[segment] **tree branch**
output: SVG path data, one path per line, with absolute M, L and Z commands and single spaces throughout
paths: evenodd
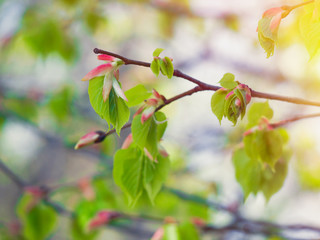
M 252 97 L 267 99 L 280 101 L 297 104 L 313 106 L 316 106 L 320 107 L 320 102 L 306 100 L 306 99 L 291 97 L 284 96 L 256 91 L 251 89 Z M 177 77 L 182 78 L 191 82 L 201 87 L 201 91 L 207 90 L 216 91 L 222 87 L 207 84 L 186 74 L 177 69 L 175 69 L 173 75 Z M 125 65 L 136 65 L 146 67 L 150 67 L 150 63 L 146 62 L 133 60 L 114 53 L 96 48 L 92 51 L 97 54 L 106 54 L 117 58 L 122 60 L 123 61 Z
M 2 160 L 0 158 L 0 170 L 10 179 L 21 189 L 22 189 L 27 186 L 27 183 L 22 179 L 18 176 L 6 166 Z

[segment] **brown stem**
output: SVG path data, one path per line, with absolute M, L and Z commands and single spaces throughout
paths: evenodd
M 6 166 L 2 160 L 0 158 L 0 170 L 9 178 L 21 189 L 22 189 L 28 185 L 22 180 L 22 179 Z
M 310 114 L 306 115 L 298 116 L 288 119 L 280 121 L 279 122 L 270 124 L 271 127 L 274 128 L 280 127 L 286 124 L 297 121 L 303 119 L 318 117 L 320 117 L 320 113 L 316 113 L 314 114 Z
M 297 104 L 307 105 L 312 106 L 320 106 L 320 102 L 306 100 L 306 99 L 290 97 L 273 94 L 266 93 L 253 90 L 251 90 L 252 96 L 252 97 L 261 98 L 286 102 Z M 202 88 L 197 91 L 202 91 L 207 90 L 216 91 L 222 87 L 207 84 L 184 73 L 177 69 L 175 69 L 173 75 L 177 77 L 182 78 L 189 81 L 194 83 L 200 87 Z M 94 52 L 94 53 L 99 54 L 106 54 L 120 59 L 127 65 L 136 65 L 146 67 L 150 67 L 150 63 L 140 61 L 132 60 L 117 54 L 96 48 L 95 47 Z

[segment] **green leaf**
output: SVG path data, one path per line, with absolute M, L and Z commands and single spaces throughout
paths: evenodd
M 288 163 L 291 156 L 290 150 L 289 152 L 287 149 L 281 158 L 276 164 L 274 170 L 273 170 L 269 167 L 267 167 L 262 175 L 262 179 L 260 185 L 260 187 L 263 193 L 267 200 L 269 200 L 271 196 L 280 190 L 286 178 L 288 169 Z
M 162 112 L 156 112 L 155 114 L 155 118 L 158 123 L 157 126 L 157 140 L 160 141 L 164 134 L 167 127 L 167 123 L 166 119 L 167 121 L 166 115 Z
M 160 70 L 160 66 L 159 61 L 158 59 L 154 59 L 151 63 L 150 67 L 153 73 L 158 77 Z
M 224 110 L 225 100 L 226 102 L 225 98 L 228 92 L 222 89 L 218 89 L 213 95 L 211 99 L 211 108 L 213 113 L 215 114 L 219 121 L 219 122 L 221 126 L 221 121 L 224 115 Z
M 136 106 L 140 104 L 145 100 L 149 98 L 152 94 L 151 92 L 146 89 L 144 85 L 140 84 L 126 91 L 125 94 L 128 100 L 127 104 L 129 108 L 130 107 Z
M 272 17 L 264 17 L 260 19 L 258 23 L 258 37 L 260 44 L 267 54 L 267 58 L 268 58 L 273 55 L 274 52 L 275 42 L 277 39 L 277 31 L 271 31 L 270 24 L 272 20 Z
M 72 97 L 72 92 L 70 88 L 64 88 L 59 92 L 54 94 L 49 101 L 48 106 L 51 111 L 58 121 L 64 121 L 68 116 L 70 112 L 70 108 Z
M 159 59 L 160 69 L 161 71 L 164 76 L 168 76 L 167 67 L 163 60 L 164 59 Z
M 269 164 L 272 169 L 273 169 L 276 162 L 278 161 L 282 154 L 283 143 L 281 134 L 276 130 L 266 130 L 264 131 L 259 131 L 259 136 L 260 138 L 258 142 L 258 146 L 260 157 L 262 161 Z
M 90 240 L 94 240 L 97 236 L 98 232 L 97 231 L 93 231 L 87 232 L 85 228 L 79 223 L 78 218 L 73 218 L 71 222 L 71 233 L 72 239 L 77 240 L 84 240 L 82 239 Z
M 320 8 L 319 3 L 315 3 L 317 4 L 310 4 L 310 6 L 304 6 L 304 12 L 300 18 L 299 19 L 299 27 L 302 38 L 307 49 L 309 53 L 311 59 L 319 52 L 320 44 L 320 20 L 319 16 Z
M 236 82 L 235 81 L 235 76 L 231 73 L 226 73 L 219 82 L 221 86 L 227 89 L 232 89 L 236 87 L 237 87 L 238 83 Z
M 102 92 L 104 77 L 98 77 L 90 80 L 89 83 L 88 91 L 90 102 L 93 108 L 100 117 L 106 120 L 108 124 L 112 124 L 115 128 L 119 135 L 121 129 L 129 119 L 130 115 L 129 109 L 124 100 L 116 95 L 113 89 L 112 89 L 106 102 L 103 101 Z
M 153 55 L 154 57 L 158 57 L 164 49 L 160 48 L 158 48 L 154 50 Z
M 23 226 L 23 231 L 24 237 L 28 240 L 44 240 L 52 234 L 56 227 L 57 218 L 57 214 L 51 207 L 46 205 L 41 201 L 34 206 L 30 210 L 30 205 L 34 201 L 33 197 L 29 194 L 24 194 L 20 200 L 17 207 L 17 213 L 21 222 Z
M 247 135 L 243 138 L 244 148 L 245 150 L 247 155 L 252 159 L 254 159 L 257 161 L 259 160 L 260 152 L 259 146 L 260 148 L 263 144 L 264 143 L 259 144 L 259 139 L 261 142 L 261 137 L 258 136 L 261 134 L 260 131 L 256 131 L 256 132 Z
M 261 172 L 261 163 L 257 160 L 253 160 L 247 155 L 245 150 L 243 148 L 236 150 L 233 154 L 232 160 L 234 165 L 236 178 L 238 182 L 241 186 L 243 190 L 245 198 L 246 199 L 249 195 L 251 193 L 256 194 L 259 190 L 260 186 Z
M 166 62 L 167 74 L 168 78 L 171 79 L 173 75 L 174 71 L 174 69 L 171 59 L 169 57 L 165 57 Z
M 248 112 L 248 123 L 247 128 L 250 128 L 254 126 L 258 125 L 259 121 L 260 121 L 261 117 L 265 117 L 269 119 L 271 119 L 273 116 L 273 111 L 270 107 L 268 101 L 267 101 L 263 103 L 256 103 L 252 104 Z
M 165 158 L 158 154 L 157 158 L 157 162 L 154 162 L 149 159 L 146 159 L 145 171 L 144 176 L 144 187 L 152 204 L 154 204 L 154 199 L 161 189 L 162 186 L 168 175 L 170 167 L 170 162 L 168 158 Z
M 200 240 L 200 236 L 198 231 L 194 224 L 193 224 L 190 222 L 184 222 L 179 225 L 179 230 L 181 239 L 186 240 Z
M 141 196 L 143 192 L 144 171 L 146 159 L 143 152 L 138 148 L 134 148 L 132 147 L 127 149 L 118 150 L 114 157 L 114 162 L 113 175 L 115 182 L 126 194 L 129 200 L 129 204 L 133 206 Z
M 133 119 L 131 128 L 132 130 L 132 136 L 135 143 L 142 149 L 147 148 L 147 149 L 153 157 L 157 156 L 158 152 L 158 143 L 163 135 L 167 125 L 167 121 L 164 121 L 166 118 L 164 114 L 160 112 L 156 112 L 154 117 L 149 118 L 149 119 L 142 124 L 141 121 L 141 114 L 138 115 Z
M 166 224 L 164 227 L 164 233 L 163 240 L 183 240 L 180 236 L 179 228 L 177 224 Z
M 130 112 L 128 107 L 123 99 L 117 96 L 114 90 L 112 89 L 109 96 L 109 106 L 110 122 L 115 128 L 118 135 L 120 134 L 121 129 L 128 121 L 130 116 Z

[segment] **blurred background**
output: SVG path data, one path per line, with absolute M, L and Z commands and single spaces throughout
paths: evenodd
M 248 85 L 254 90 L 320 101 L 320 58 L 316 56 L 311 61 L 300 37 L 296 11 L 283 20 L 279 32 L 279 42 L 274 56 L 268 59 L 259 44 L 256 31 L 258 21 L 265 9 L 286 4 L 295 4 L 301 1 L 259 0 L 244 0 L 240 2 L 235 0 L 214 1 L 206 0 L 94 0 L 90 1 L 80 0 L 0 0 L 0 158 L 5 164 L 30 185 L 65 186 L 51 193 L 51 197 L 69 209 L 92 212 L 79 184 L 87 178 L 91 181 L 101 200 L 99 208 L 119 209 L 124 212 L 142 213 L 147 212 L 158 217 L 173 216 L 179 218 L 198 216 L 211 223 L 222 224 L 228 220 L 225 215 L 196 204 L 185 202 L 168 192 L 161 192 L 154 206 L 143 201 L 134 208 L 129 208 L 124 197 L 114 183 L 112 177 L 112 157 L 130 131 L 123 131 L 120 137 L 110 136 L 102 143 L 75 151 L 74 146 L 80 137 L 93 130 L 107 130 L 107 125 L 94 111 L 90 105 L 87 90 L 87 82 L 80 82 L 81 78 L 94 67 L 100 64 L 92 50 L 96 47 L 134 59 L 151 62 L 153 50 L 159 47 L 165 49 L 164 54 L 173 58 L 173 65 L 187 74 L 207 83 L 216 85 L 226 71 L 235 74 L 237 80 Z M 209 107 L 212 92 L 201 92 L 173 103 L 163 109 L 169 120 L 163 144 L 169 152 L 172 167 L 165 185 L 227 204 L 239 203 L 244 214 L 253 219 L 263 219 L 287 224 L 298 223 L 320 226 L 320 193 L 320 131 L 318 119 L 303 120 L 287 126 L 293 153 L 287 178 L 282 189 L 267 202 L 262 195 L 250 196 L 244 203 L 241 187 L 236 181 L 231 159 L 233 148 L 241 142 L 244 124 L 233 127 L 228 121 L 223 121 L 221 126 Z M 120 79 L 125 91 L 140 83 L 150 89 L 154 88 L 168 98 L 191 88 L 193 85 L 183 79 L 173 78 L 169 80 L 163 77 L 156 78 L 149 69 L 136 66 L 121 67 Z M 0 171 L 0 222 L 3 226 L 17 221 L 15 206 L 22 192 Z M 99 236 L 103 239 L 148 239 L 158 226 L 132 223 L 126 230 L 115 227 L 106 228 Z M 274 111 L 274 122 L 297 115 L 316 112 L 315 108 L 279 102 L 269 101 Z M 57 230 L 50 239 L 71 239 L 68 219 L 60 216 Z M 233 233 L 213 239 L 249 239 L 245 234 Z

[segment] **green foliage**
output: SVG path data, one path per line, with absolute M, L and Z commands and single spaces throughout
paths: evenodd
M 8 97 L 2 101 L 4 108 L 12 112 L 20 117 L 33 122 L 37 120 L 38 116 L 38 107 L 36 101 L 32 99 L 28 98 L 20 98 Z
M 211 101 L 211 107 L 212 111 L 216 116 L 218 118 L 220 125 L 221 123 L 221 121 L 224 116 L 224 110 L 225 102 L 225 98 L 228 92 L 227 91 L 223 89 L 219 89 L 219 90 L 215 92 L 212 96 Z
M 77 51 L 75 41 L 70 34 L 66 29 L 65 24 L 62 20 L 50 15 L 46 15 L 36 7 L 34 7 L 27 10 L 24 16 L 22 23 L 22 34 L 23 38 L 27 44 L 33 52 L 42 56 L 42 57 L 46 57 L 52 53 L 56 53 L 60 55 L 63 59 L 70 62 L 74 60 L 77 54 Z
M 155 49 L 153 53 L 153 57 L 158 57 L 164 49 L 160 48 L 156 48 L 158 49 Z
M 72 91 L 70 88 L 66 87 L 61 90 L 53 95 L 49 101 L 48 104 L 48 106 L 51 111 L 58 121 L 63 121 L 67 118 L 70 113 L 70 109 L 72 98 Z
M 248 123 L 247 128 L 260 124 L 258 129 L 250 129 L 243 138 L 244 147 L 236 150 L 233 154 L 233 162 L 236 174 L 236 178 L 243 190 L 246 199 L 250 193 L 257 194 L 258 191 L 262 191 L 267 200 L 268 199 L 281 188 L 286 177 L 288 164 L 290 157 L 290 152 L 285 145 L 288 141 L 288 133 L 283 129 L 270 129 L 267 124 L 269 123 L 261 122 L 260 118 L 272 118 L 273 112 L 266 101 L 265 103 L 256 103 L 252 105 L 248 113 Z
M 143 124 L 141 121 L 141 114 L 137 115 L 133 120 L 131 130 L 132 128 L 132 135 L 134 142 L 143 150 L 145 147 L 149 152 L 153 157 L 154 157 L 158 155 L 158 143 L 162 137 L 164 133 L 167 126 L 166 117 L 162 112 L 156 112 L 153 117 L 151 117 L 146 121 Z
M 71 233 L 72 239 L 77 240 L 81 240 L 85 239 L 88 240 L 92 240 L 96 239 L 98 232 L 96 231 L 89 231 L 91 232 L 86 231 L 84 227 L 82 226 L 81 225 L 78 219 L 79 218 L 73 218 L 71 222 Z
M 312 58 L 319 52 L 320 44 L 320 17 L 319 19 L 320 6 L 319 1 L 316 1 L 315 4 L 306 5 L 304 8 L 304 12 L 302 16 L 300 17 L 299 21 L 299 25 L 300 31 L 302 38 L 311 58 Z
M 228 89 L 232 89 L 236 87 L 237 87 L 238 83 L 235 80 L 235 76 L 231 73 L 226 73 L 219 82 L 222 87 Z
M 196 228 L 191 222 L 184 222 L 180 224 L 175 223 L 167 224 L 164 227 L 164 235 L 163 240 L 200 240 L 200 236 L 197 229 Z
M 121 129 L 129 119 L 130 115 L 129 109 L 127 105 L 123 99 L 117 96 L 113 89 L 112 89 L 106 102 L 103 101 L 102 91 L 103 87 L 104 77 L 97 77 L 90 80 L 89 83 L 88 91 L 90 102 L 93 108 L 102 118 L 106 120 L 108 124 L 112 124 L 116 130 L 119 135 L 121 130 Z
M 153 61 L 151 63 L 150 67 L 153 73 L 157 76 L 158 76 L 160 72 L 160 70 L 163 75 L 168 77 L 170 80 L 173 76 L 174 72 L 174 68 L 172 62 L 172 60 L 168 57 L 160 58 L 159 56 L 163 49 L 159 48 L 157 48 L 153 53 L 153 57 L 154 57 Z
M 126 91 L 125 94 L 128 100 L 127 104 L 129 108 L 130 107 L 136 106 L 142 103 L 142 102 L 150 97 L 152 93 L 146 89 L 144 85 L 140 84 L 139 84 L 134 87 Z
M 268 101 L 261 103 L 256 103 L 252 104 L 252 105 L 248 112 L 248 123 L 247 128 L 250 128 L 259 124 L 260 119 L 263 117 L 270 119 L 273 117 L 273 111 L 270 107 Z
M 56 228 L 57 214 L 54 209 L 40 201 L 33 206 L 33 202 L 35 201 L 35 197 L 29 194 L 24 194 L 20 200 L 17 209 L 17 213 L 21 222 L 23 226 L 23 232 L 25 239 L 32 240 L 43 240 L 50 236 Z
M 223 77 L 219 82 L 221 84 L 222 88 L 216 91 L 213 95 L 211 99 L 211 109 L 218 119 L 220 124 L 223 117 L 225 117 L 235 125 L 237 122 L 240 115 L 241 119 L 245 116 L 247 104 L 250 102 L 251 97 L 249 88 L 245 85 L 237 82 L 236 83 L 234 75 L 230 73 L 226 73 Z
M 165 158 L 160 155 L 157 156 L 157 161 L 153 161 L 146 156 L 143 150 L 135 146 L 131 146 L 130 148 L 117 151 L 114 158 L 114 164 L 113 173 L 114 179 L 117 185 L 124 191 L 128 198 L 130 205 L 134 205 L 141 196 L 145 190 L 148 195 L 151 202 L 153 202 L 155 197 L 160 190 L 162 185 L 165 180 L 169 170 L 170 163 L 168 158 Z

